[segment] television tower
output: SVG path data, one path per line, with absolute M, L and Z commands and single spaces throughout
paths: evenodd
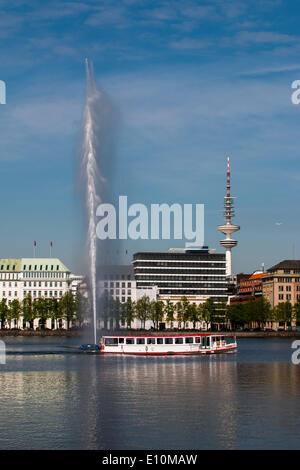
M 226 235 L 226 238 L 220 241 L 220 243 L 226 250 L 226 276 L 231 276 L 232 272 L 231 249 L 237 245 L 237 241 L 231 238 L 231 234 L 239 230 L 240 230 L 240 226 L 234 225 L 231 223 L 231 219 L 234 215 L 234 207 L 233 198 L 230 194 L 230 175 L 229 156 L 227 156 L 227 188 L 226 195 L 224 198 L 224 210 L 225 224 L 218 226 L 218 230 Z

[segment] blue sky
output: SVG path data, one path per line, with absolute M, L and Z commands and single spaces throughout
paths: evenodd
M 232 194 L 237 197 L 235 222 L 242 227 L 236 235 L 240 245 L 232 251 L 234 272 L 252 272 L 265 262 L 266 268 L 293 255 L 293 244 L 296 257 L 300 257 L 299 227 L 300 177 L 299 151 L 300 107 L 291 103 L 291 83 L 300 77 L 300 6 L 291 1 L 180 1 L 153 2 L 145 0 L 101 1 L 0 1 L 0 78 L 7 84 L 7 105 L 0 105 L 1 233 L 1 256 L 31 256 L 33 240 L 38 240 L 38 256 L 48 255 L 50 239 L 55 243 L 53 253 L 61 258 L 71 269 L 79 271 L 83 263 L 84 229 L 79 200 L 74 189 L 76 151 L 85 92 L 84 57 L 93 59 L 98 83 L 109 95 L 117 111 L 116 158 L 114 193 L 128 195 L 129 203 L 140 202 L 146 204 L 163 202 L 205 203 L 205 242 L 220 251 L 218 225 L 222 223 L 222 207 L 225 190 L 226 155 L 231 154 Z M 133 251 L 167 249 L 179 242 L 145 242 L 123 244 L 129 255 L 121 260 L 129 262 Z

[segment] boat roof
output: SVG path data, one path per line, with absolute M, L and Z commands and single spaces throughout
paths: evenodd
M 220 333 L 197 333 L 183 334 L 175 333 L 173 334 L 147 334 L 149 335 L 141 334 L 134 334 L 114 335 L 102 335 L 103 338 L 115 338 L 132 337 L 147 338 L 156 337 L 160 338 L 160 337 L 164 338 L 165 337 L 189 337 L 210 336 L 224 336 L 224 334 Z

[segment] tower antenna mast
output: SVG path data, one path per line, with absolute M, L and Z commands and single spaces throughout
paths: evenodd
M 226 195 L 224 198 L 224 212 L 225 224 L 218 226 L 218 230 L 226 235 L 226 238 L 220 241 L 220 243 L 226 250 L 226 276 L 228 277 L 232 275 L 232 270 L 231 249 L 236 246 L 238 242 L 231 238 L 231 234 L 239 230 L 240 230 L 240 226 L 231 224 L 231 220 L 234 216 L 234 206 L 233 197 L 231 197 L 230 174 L 230 158 L 228 154 L 227 159 L 227 178 Z

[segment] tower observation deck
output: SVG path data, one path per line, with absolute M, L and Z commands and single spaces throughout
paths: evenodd
M 231 249 L 236 246 L 238 242 L 232 238 L 231 239 L 231 234 L 239 230 L 240 230 L 240 226 L 231 224 L 231 220 L 234 216 L 234 205 L 233 198 L 230 194 L 230 171 L 229 156 L 227 156 L 227 182 L 226 195 L 224 198 L 224 212 L 225 224 L 218 226 L 218 230 L 226 235 L 226 238 L 220 241 L 220 243 L 226 250 L 226 276 L 231 276 L 232 272 Z

